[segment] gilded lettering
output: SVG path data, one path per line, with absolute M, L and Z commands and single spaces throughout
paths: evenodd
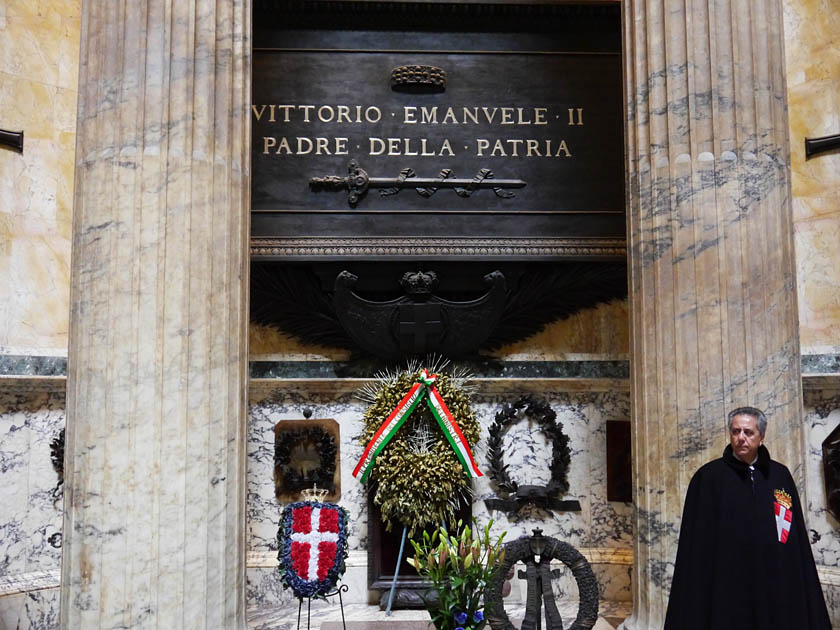
M 268 154 L 270 149 L 276 145 L 276 139 L 273 137 L 263 137 L 264 143 L 264 147 L 263 154 Z
M 571 157 L 572 155 L 568 149 L 565 140 L 561 140 L 560 146 L 558 148 L 555 157 L 560 157 L 561 150 L 565 155 L 565 157 Z
M 435 152 L 431 151 L 431 152 L 427 150 L 427 140 L 428 139 L 425 138 L 421 139 L 421 151 L 420 155 L 423 156 L 435 156 L 436 154 Z
M 310 111 L 316 107 L 313 105 L 299 105 L 298 108 L 304 111 L 304 122 L 309 123 L 310 119 L 309 115 Z
M 491 157 L 506 157 L 507 155 L 503 147 L 501 140 L 497 139 L 494 144 L 493 149 L 491 153 Z M 498 151 L 498 156 L 497 154 Z
M 313 143 L 311 139 L 307 137 L 297 137 L 297 148 L 296 155 L 305 155 L 310 153 L 313 149 Z M 309 146 L 305 150 L 303 149 L 304 143 Z
M 455 124 L 459 124 L 455 116 L 453 109 L 449 107 L 445 116 L 442 122 L 444 124 L 450 123 Z
M 385 142 L 381 138 L 373 137 L 369 137 L 369 155 L 382 155 L 385 150 Z
M 437 106 L 430 108 L 422 107 L 421 112 L 421 120 L 422 124 L 437 124 Z
M 252 105 L 252 110 L 258 122 L 259 120 L 260 122 L 261 117 L 265 110 L 266 106 L 264 103 L 259 110 L 258 112 L 257 107 L 256 105 Z
M 296 106 L 290 105 L 277 105 L 278 109 L 283 111 L 283 122 L 290 123 L 290 110 Z
M 517 125 L 528 125 L 532 124 L 530 119 L 526 120 L 523 116 L 523 112 L 524 108 L 520 107 L 516 109 L 518 114 L 517 119 Z
M 463 107 L 463 120 L 465 125 L 467 122 L 467 118 L 470 118 L 474 124 L 478 124 L 478 107 L 473 107 L 471 112 L 469 107 Z
M 345 105 L 339 105 L 336 107 L 337 117 L 336 122 L 340 123 L 343 122 L 351 123 L 353 122 L 350 116 L 350 108 Z
M 333 121 L 335 114 L 333 108 L 327 105 L 322 105 L 318 110 L 318 117 L 321 122 L 328 123 Z M 328 116 L 327 118 L 324 113 L 325 109 Z

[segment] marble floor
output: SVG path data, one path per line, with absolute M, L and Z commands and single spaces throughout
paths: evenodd
M 247 614 L 249 630 L 297 630 L 297 622 L 298 606 L 296 602 L 288 606 L 269 608 L 250 608 Z M 389 618 L 376 606 L 361 604 L 345 604 L 344 611 L 346 621 L 412 621 L 429 620 L 428 614 L 422 610 L 395 610 Z M 599 611 L 600 619 L 593 630 L 611 630 L 632 613 L 632 602 L 616 601 L 601 601 Z M 328 621 L 341 622 L 341 611 L 337 602 L 313 601 L 311 608 L 310 630 L 320 630 L 322 623 Z M 568 600 L 558 604 L 563 621 L 564 628 L 570 628 L 577 613 L 577 601 Z M 505 607 L 507 615 L 518 628 L 524 615 L 524 604 L 512 604 Z M 306 602 L 302 610 L 300 629 L 306 630 Z

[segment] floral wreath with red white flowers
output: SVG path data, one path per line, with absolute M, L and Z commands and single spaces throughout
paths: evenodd
M 329 594 L 345 571 L 345 561 L 348 555 L 347 540 L 348 511 L 337 504 L 311 501 L 291 503 L 284 508 L 277 535 L 279 550 L 278 557 L 279 563 L 278 570 L 284 587 L 291 588 L 297 597 L 322 598 Z

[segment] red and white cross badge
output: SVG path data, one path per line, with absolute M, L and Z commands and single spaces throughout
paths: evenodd
M 318 502 L 298 502 L 287 506 L 284 510 L 283 517 L 284 522 L 280 556 L 283 567 L 284 581 L 300 597 L 324 594 L 334 586 L 343 569 L 344 555 L 346 547 L 346 529 L 345 512 L 338 505 Z
M 777 533 L 779 542 L 786 543 L 789 536 L 792 520 L 792 511 L 791 513 L 792 501 L 791 496 L 784 490 L 775 489 L 774 494 L 775 498 L 774 507 Z

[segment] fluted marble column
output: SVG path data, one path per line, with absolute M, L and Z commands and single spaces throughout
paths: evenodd
M 781 0 L 626 0 L 624 7 L 627 112 L 628 224 L 632 326 L 632 386 L 634 467 L 637 536 L 634 575 L 634 613 L 625 626 L 637 630 L 663 627 L 685 492 L 692 473 L 703 463 L 720 455 L 727 441 L 725 415 L 731 407 L 750 404 L 765 409 L 771 422 L 766 440 L 772 456 L 788 465 L 798 480 L 802 477 L 803 450 L 802 411 L 789 172 Z
M 87 0 L 83 1 L 73 234 L 64 536 L 60 627 L 69 630 L 107 628 L 244 629 L 245 431 L 249 186 L 250 0 Z

